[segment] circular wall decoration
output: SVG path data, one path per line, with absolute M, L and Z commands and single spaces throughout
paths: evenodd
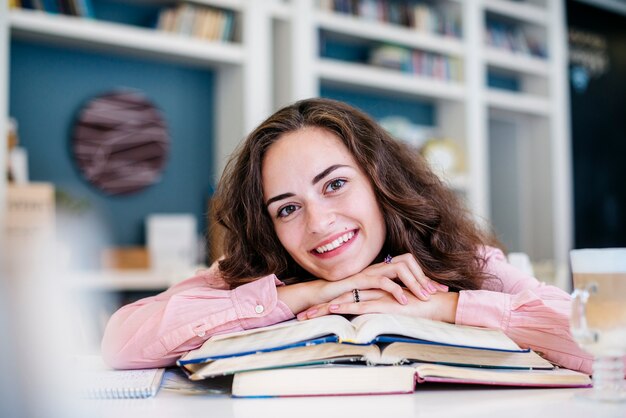
M 159 181 L 166 161 L 169 149 L 169 139 L 165 123 L 160 111 L 141 93 L 134 91 L 115 91 L 98 96 L 87 103 L 81 110 L 74 127 L 72 148 L 75 161 L 85 179 L 91 184 L 110 195 L 125 195 L 137 192 Z

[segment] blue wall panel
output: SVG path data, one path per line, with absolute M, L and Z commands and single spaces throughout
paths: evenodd
M 21 143 L 28 149 L 31 181 L 52 181 L 61 189 L 79 199 L 85 199 L 91 204 L 90 213 L 82 215 L 100 219 L 111 244 L 119 245 L 138 245 L 144 243 L 144 219 L 150 213 L 166 213 L 185 212 L 197 215 L 200 233 L 205 230 L 206 201 L 211 189 L 214 94 L 214 74 L 208 71 L 122 57 L 95 54 L 53 47 L 41 46 L 16 41 L 11 43 L 10 114 L 18 120 Z M 138 89 L 162 110 L 171 136 L 170 155 L 160 182 L 134 195 L 123 197 L 107 196 L 84 181 L 72 160 L 70 149 L 72 125 L 82 105 L 95 96 L 119 87 Z
M 397 98 L 391 98 L 387 96 L 382 96 L 351 91 L 349 90 L 323 86 L 320 90 L 320 96 L 337 100 L 343 101 L 362 110 L 377 120 L 390 116 L 403 116 L 416 125 L 434 126 L 436 118 L 436 108 L 432 104 L 425 101 Z

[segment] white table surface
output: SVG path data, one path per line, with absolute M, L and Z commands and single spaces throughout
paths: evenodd
M 441 385 L 427 388 L 420 385 L 413 395 L 309 397 L 289 398 L 233 399 L 224 395 L 186 395 L 162 389 L 155 398 L 132 400 L 85 400 L 81 405 L 88 410 L 90 417 L 108 417 L 112 418 L 139 417 L 159 418 L 164 417 L 182 417 L 186 418 L 203 417 L 273 417 L 347 417 L 376 417 L 383 418 L 426 417 L 439 418 L 454 417 L 559 418 L 626 418 L 626 404 L 596 403 L 578 399 L 575 395 L 587 389 L 512 389 L 498 388 L 490 389 L 462 386 Z

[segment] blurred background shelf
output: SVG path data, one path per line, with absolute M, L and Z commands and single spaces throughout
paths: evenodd
M 525 73 L 547 77 L 550 73 L 549 62 L 545 59 L 537 58 L 524 54 L 516 53 L 491 47 L 485 47 L 484 57 L 487 65 L 488 65 L 519 73 Z
M 242 64 L 244 56 L 241 45 L 232 43 L 210 42 L 195 39 L 185 36 L 120 24 L 57 14 L 49 14 L 38 11 L 15 9 L 10 12 L 10 25 L 12 34 L 15 38 L 29 41 L 97 51 L 104 53 L 120 54 L 119 53 L 131 54 L 135 57 L 142 57 L 208 67 Z
M 548 117 L 552 111 L 549 100 L 546 98 L 515 92 L 509 92 L 501 90 L 489 89 L 486 94 L 486 101 L 489 107 L 496 109 L 502 109 L 510 111 L 541 116 Z
M 388 23 L 379 22 L 348 15 L 324 11 L 317 11 L 316 16 L 317 25 L 321 29 L 326 30 L 380 42 L 384 42 L 451 55 L 458 56 L 463 56 L 465 52 L 464 46 L 461 40 L 450 37 L 446 37 Z
M 166 274 L 160 273 L 150 270 L 130 270 L 126 271 L 110 270 L 100 270 L 96 271 L 88 271 L 72 272 L 70 275 L 70 283 L 74 288 L 79 290 L 112 291 L 161 291 L 180 281 L 192 276 L 195 271 L 182 272 L 178 274 Z
M 465 93 L 464 86 L 460 83 L 437 80 L 428 77 L 405 73 L 390 69 L 379 68 L 368 65 L 350 63 L 327 59 L 319 59 L 316 65 L 316 72 L 322 82 L 327 82 L 360 88 L 364 91 L 376 91 L 394 95 L 394 96 L 425 97 L 438 100 L 462 101 Z
M 535 2 L 527 1 L 497 0 L 483 0 L 484 7 L 486 11 L 498 13 L 499 14 L 514 19 L 540 25 L 547 25 L 551 18 L 548 10 L 543 1 L 543 6 Z M 545 0 L 549 2 L 553 0 Z

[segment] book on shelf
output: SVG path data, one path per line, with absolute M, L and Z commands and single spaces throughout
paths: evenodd
M 210 41 L 224 41 L 228 42 L 233 40 L 233 33 L 234 15 L 233 11 L 220 9 L 200 4 L 183 2 L 173 7 L 168 7 L 161 10 L 157 22 L 156 28 L 163 31 Z
M 409 393 L 414 391 L 415 382 L 447 382 L 518 386 L 575 387 L 589 385 L 589 376 L 580 373 L 558 369 L 531 350 L 522 349 L 499 330 L 449 324 L 425 319 L 386 314 L 366 314 L 349 320 L 336 314 L 305 321 L 290 321 L 268 327 L 211 337 L 199 348 L 184 355 L 178 363 L 193 381 L 233 375 L 232 396 L 306 396 L 313 395 Z

